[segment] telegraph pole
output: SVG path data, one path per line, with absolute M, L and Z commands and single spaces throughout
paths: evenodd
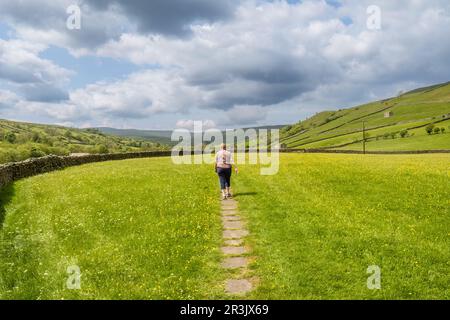
M 366 152 L 366 138 L 365 127 L 365 123 L 364 121 L 362 122 L 363 128 L 363 153 L 365 156 Z

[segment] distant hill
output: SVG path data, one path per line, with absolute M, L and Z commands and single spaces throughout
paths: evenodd
M 172 145 L 174 144 L 171 140 L 172 131 L 166 130 L 148 130 L 126 129 L 119 129 L 107 127 L 100 127 L 96 128 L 102 133 L 109 134 L 122 137 L 126 137 L 136 139 L 146 140 L 150 141 L 154 143 L 158 143 L 168 145 Z
M 366 150 L 371 151 L 435 150 L 450 150 L 450 82 L 414 90 L 393 98 L 374 102 L 352 108 L 335 111 L 323 111 L 307 119 L 283 128 L 281 142 L 284 147 L 300 149 L 313 149 L 317 148 L 332 149 L 363 150 L 363 122 L 366 130 Z M 431 129 L 431 134 L 426 131 L 427 127 Z
M 119 137 L 103 133 L 95 129 L 77 129 L 58 126 L 27 123 L 4 120 L 0 120 L 0 163 L 12 162 L 27 159 L 31 157 L 38 157 L 50 154 L 61 155 L 67 155 L 73 153 L 106 153 L 129 152 L 143 150 L 162 150 L 168 148 L 161 144 L 142 139 L 136 138 Z
M 158 142 L 165 145 L 174 145 L 178 142 L 172 142 L 171 139 L 172 131 L 164 130 L 159 131 L 157 130 L 147 130 L 125 129 L 118 129 L 107 127 L 99 127 L 95 129 L 97 129 L 101 132 L 118 136 L 125 137 L 140 139 L 148 140 L 152 142 Z M 257 130 L 264 129 L 280 129 L 286 126 L 284 125 L 270 125 L 266 126 L 250 127 Z M 250 128 L 242 128 L 245 130 Z

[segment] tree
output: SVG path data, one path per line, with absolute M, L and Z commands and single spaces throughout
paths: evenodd
M 12 132 L 7 132 L 4 137 L 4 141 L 5 140 L 10 143 L 13 144 L 16 140 L 17 139 L 16 135 Z
M 37 158 L 45 156 L 45 153 L 39 149 L 34 147 L 32 149 L 31 147 L 30 153 L 30 157 L 33 158 Z
M 32 133 L 32 138 L 31 138 L 33 142 L 38 143 L 36 142 L 40 142 L 41 138 L 40 140 L 40 136 L 39 133 L 35 132 Z
M 66 132 L 64 134 L 65 137 L 69 139 L 73 138 L 72 132 L 68 130 L 66 130 Z
M 431 124 L 429 125 L 425 128 L 426 132 L 430 135 L 432 134 L 435 127 L 434 124 Z
M 107 146 L 103 144 L 102 144 L 97 147 L 98 153 L 103 154 L 107 154 L 109 151 Z
M 400 131 L 400 134 L 401 138 L 405 138 L 408 134 L 408 131 L 407 130 L 404 130 Z

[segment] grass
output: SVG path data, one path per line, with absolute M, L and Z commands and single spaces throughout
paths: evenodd
M 418 156 L 396 156 L 305 155 L 283 155 L 280 173 L 275 176 L 260 176 L 254 167 L 242 168 L 236 187 L 239 193 L 255 195 L 238 197 L 241 211 L 248 218 L 254 252 L 258 259 L 252 270 L 261 280 L 260 287 L 250 298 L 259 299 L 450 299 L 450 279 L 448 275 L 450 257 L 449 240 L 450 212 L 448 187 L 450 183 L 449 169 L 450 155 Z M 382 290 L 368 290 L 366 284 L 367 277 L 366 270 L 369 265 L 379 265 L 382 271 Z
M 216 178 L 209 165 L 173 166 L 168 158 L 118 161 L 82 166 L 19 181 L 1 193 L 4 221 L 0 234 L 0 299 L 206 299 L 223 298 L 223 281 L 231 274 L 220 269 L 221 224 Z M 378 156 L 301 154 L 282 154 L 279 175 L 262 177 L 257 166 L 241 166 L 240 174 L 232 178 L 241 213 L 247 221 L 251 234 L 249 241 L 256 259 L 251 266 L 251 273 L 260 279 L 258 289 L 246 298 L 259 299 L 450 299 L 450 279 L 448 275 L 450 256 L 449 155 Z M 78 265 L 82 273 L 81 290 L 68 290 L 65 285 L 69 265 Z M 382 273 L 382 290 L 367 290 L 368 265 L 379 265 Z
M 430 135 L 424 135 L 402 138 L 397 137 L 395 140 L 391 139 L 381 139 L 377 141 L 371 141 L 366 144 L 366 151 L 403 151 L 426 150 L 450 150 L 450 133 L 445 134 L 441 134 L 429 136 Z M 352 150 L 362 150 L 363 148 L 362 143 L 357 143 L 339 149 Z
M 214 191 L 217 185 L 210 168 L 202 166 L 173 166 L 170 159 L 131 160 L 87 165 L 19 181 L 13 185 L 14 193 L 5 208 L 6 214 L 4 224 L 0 232 L 0 299 L 200 299 L 210 297 L 220 297 L 222 280 L 219 274 L 221 223 L 218 215 L 219 205 Z M 68 278 L 67 268 L 72 265 L 80 266 L 82 275 L 81 290 L 68 290 L 65 285 Z M 11 187 L 7 193 L 11 195 Z
M 364 121 L 368 132 L 372 137 L 382 136 L 386 133 L 398 132 L 403 129 L 410 129 L 420 125 L 425 126 L 432 123 L 444 127 L 448 130 L 448 121 L 444 123 L 439 121 L 450 118 L 450 83 L 428 88 L 419 89 L 400 96 L 359 106 L 353 108 L 322 112 L 296 124 L 283 128 L 280 142 L 289 148 L 328 148 L 339 147 L 343 144 L 351 143 L 362 138 L 362 122 Z M 409 148 L 415 147 L 411 150 L 428 150 L 442 146 L 439 140 L 435 146 L 431 139 L 425 140 L 412 138 L 416 143 L 409 144 Z M 405 150 L 402 143 L 398 140 L 391 143 L 391 150 Z M 391 110 L 392 116 L 385 118 L 384 113 Z M 450 144 L 444 148 L 450 149 Z M 354 149 L 352 145 L 347 149 Z
M 398 134 L 395 139 L 390 139 L 392 138 L 384 139 L 380 138 L 379 140 L 371 139 L 366 143 L 366 150 L 371 151 L 403 151 L 426 150 L 450 150 L 450 128 L 450 121 L 445 121 L 436 125 L 436 127 L 447 129 L 445 133 L 435 134 L 430 135 L 426 133 L 426 131 L 424 127 L 411 130 L 408 131 L 408 136 L 402 139 Z M 358 142 L 341 148 L 339 149 L 352 150 L 363 150 L 362 142 Z M 360 139 L 363 137 L 360 133 Z M 373 133 L 372 136 L 376 136 Z

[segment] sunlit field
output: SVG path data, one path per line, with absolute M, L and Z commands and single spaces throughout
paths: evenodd
M 248 217 L 257 262 L 254 266 L 255 273 L 261 278 L 261 284 L 252 297 L 262 299 L 432 299 L 450 298 L 450 279 L 448 272 L 450 265 L 450 178 L 449 173 L 450 155 L 398 156 L 311 155 L 283 155 L 279 174 L 275 176 L 260 177 L 254 167 L 246 167 L 237 181 L 241 211 Z M 367 290 L 367 267 L 373 265 L 379 266 L 381 270 L 381 290 Z
M 19 181 L 1 192 L 0 299 L 208 299 L 225 298 L 223 286 L 227 274 L 220 267 L 221 228 L 218 183 L 211 165 L 173 165 L 170 158 L 161 158 L 98 163 L 71 168 Z M 272 176 L 260 176 L 259 166 L 241 165 L 239 176 L 233 176 L 235 198 L 251 233 L 249 239 L 252 249 L 251 276 L 259 279 L 257 289 L 244 298 L 257 299 L 429 299 L 450 298 L 450 279 L 448 275 L 450 256 L 450 194 L 449 155 L 386 156 L 282 154 L 279 174 Z M 381 290 L 370 290 L 367 286 L 367 268 L 373 264 L 381 268 Z M 80 290 L 72 290 L 67 287 L 68 268 L 78 266 L 81 272 Z
M 4 222 L 1 232 L 0 273 L 1 277 L 0 298 L 41 299 L 199 299 L 211 297 L 220 292 L 219 248 L 221 236 L 221 226 L 217 197 L 213 191 L 216 186 L 212 171 L 203 166 L 173 166 L 169 158 L 111 162 L 81 166 L 20 181 L 4 192 L 3 197 L 6 201 Z M 66 283 L 68 277 L 67 268 L 73 265 L 79 266 L 81 273 L 81 290 L 67 290 Z

